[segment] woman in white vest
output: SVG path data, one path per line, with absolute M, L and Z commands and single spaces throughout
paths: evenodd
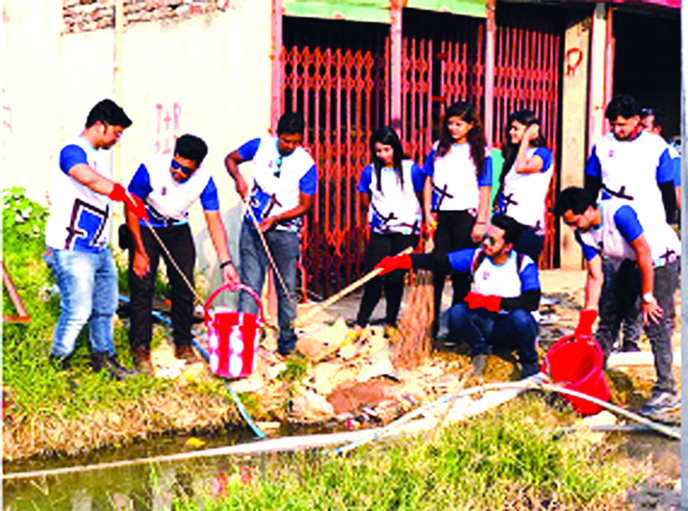
M 421 215 L 419 197 L 423 189 L 423 178 L 420 167 L 413 161 L 405 159 L 401 143 L 397 133 L 391 127 L 382 127 L 374 131 L 370 138 L 371 162 L 362 170 L 357 189 L 362 195 L 363 204 L 368 210 L 368 220 L 370 228 L 370 238 L 366 255 L 366 272 L 371 271 L 384 257 L 396 255 L 408 247 L 417 245 L 421 224 Z M 366 282 L 354 328 L 355 333 L 360 332 L 367 324 L 384 291 L 386 303 L 385 325 L 396 326 L 403 293 L 405 271 L 399 270 Z
M 508 119 L 506 141 L 503 148 L 504 160 L 503 170 L 500 176 L 500 187 L 495 199 L 495 210 L 511 217 L 525 227 L 520 237 L 514 245 L 516 251 L 527 255 L 537 263 L 544 246 L 545 220 L 545 200 L 553 173 L 553 156 L 551 150 L 547 148 L 538 117 L 531 110 L 523 109 L 512 114 Z
M 423 173 L 426 177 L 423 194 L 423 207 L 427 230 L 434 233 L 434 253 L 445 254 L 459 250 L 473 247 L 482 240 L 489 218 L 489 207 L 492 179 L 492 166 L 482 124 L 472 104 L 464 102 L 457 102 L 448 107 L 443 120 L 439 139 L 434 145 L 424 164 Z M 453 304 L 461 303 L 470 290 L 471 280 L 469 274 L 452 272 Z M 433 327 L 433 337 L 438 333 L 437 313 L 440 309 L 441 298 L 447 273 L 437 271 L 433 273 L 435 316 Z M 436 223 L 432 213 L 436 213 Z

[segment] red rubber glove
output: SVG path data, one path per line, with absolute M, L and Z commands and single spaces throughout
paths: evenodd
M 409 254 L 403 254 L 393 257 L 387 256 L 380 261 L 374 268 L 376 270 L 381 270 L 379 275 L 384 275 L 398 269 L 408 270 L 412 268 L 412 261 Z
M 577 326 L 574 332 L 574 336 L 576 339 L 587 338 L 592 338 L 592 327 L 598 315 L 597 311 L 593 309 L 586 309 L 579 312 L 579 321 Z
M 469 292 L 464 301 L 467 303 L 470 309 L 483 308 L 495 313 L 500 311 L 501 303 L 501 297 L 496 295 L 484 295 L 472 292 Z
M 128 209 L 139 219 L 146 219 L 147 217 L 145 206 L 139 197 L 127 191 L 118 183 L 114 183 L 113 189 L 108 196 L 112 200 L 125 203 Z

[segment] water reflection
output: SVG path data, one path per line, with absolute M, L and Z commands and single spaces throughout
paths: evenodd
M 152 463 L 93 471 L 72 473 L 31 479 L 3 481 L 3 511 L 41 510 L 70 511 L 99 511 L 122 510 L 167 511 L 174 509 L 202 508 L 201 502 L 210 497 L 222 497 L 231 478 L 251 478 L 253 473 L 248 457 L 212 457 L 173 462 Z M 121 450 L 99 452 L 82 457 L 47 461 L 33 460 L 22 463 L 6 464 L 3 468 L 5 473 L 47 469 L 156 456 L 185 451 L 184 442 L 188 437 L 167 437 Z M 208 448 L 254 441 L 249 431 L 233 434 L 231 438 L 204 438 Z

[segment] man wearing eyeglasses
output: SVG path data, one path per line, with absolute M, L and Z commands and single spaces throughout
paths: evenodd
M 674 296 L 678 283 L 678 272 L 681 247 L 677 235 L 663 218 L 635 209 L 635 202 L 612 198 L 596 202 L 595 198 L 585 189 L 570 187 L 561 192 L 555 206 L 555 214 L 573 229 L 587 263 L 587 271 L 585 306 L 581 312 L 576 334 L 585 337 L 592 337 L 592 327 L 595 320 L 603 283 L 602 256 L 616 267 L 629 260 L 636 263 L 640 276 L 639 282 L 626 287 L 631 305 L 640 304 L 645 332 L 649 338 L 654 356 L 657 380 L 652 390 L 650 398 L 640 410 L 640 414 L 661 416 L 680 407 L 680 398 L 677 394 L 673 371 L 673 350 L 667 322 L 669 311 L 675 308 Z M 598 337 L 606 361 L 612 347 L 607 337 Z
M 381 275 L 397 269 L 419 268 L 436 271 L 457 271 L 473 273 L 473 285 L 464 302 L 453 306 L 449 314 L 449 340 L 455 343 L 463 341 L 468 343 L 473 352 L 472 376 L 482 376 L 486 367 L 487 358 L 492 346 L 517 350 L 523 378 L 539 373 L 538 356 L 535 345 L 538 329 L 538 325 L 530 312 L 538 310 L 541 293 L 537 266 L 529 256 L 513 251 L 513 245 L 521 233 L 522 225 L 506 215 L 494 215 L 491 224 L 483 237 L 482 247 L 478 249 L 465 249 L 446 254 L 430 254 L 402 255 L 383 259 L 376 267 L 382 269 Z
M 301 114 L 290 112 L 282 115 L 278 122 L 277 137 L 270 136 L 252 139 L 227 155 L 224 162 L 228 172 L 235 182 L 236 190 L 249 207 L 241 227 L 240 241 L 241 267 L 240 271 L 242 283 L 261 293 L 269 261 L 263 245 L 263 237 L 278 270 L 276 289 L 278 301 L 278 319 L 279 325 L 278 352 L 282 357 L 287 355 L 295 348 L 297 337 L 292 324 L 296 316 L 296 301 L 297 263 L 300 257 L 300 234 L 303 217 L 312 207 L 317 187 L 318 177 L 315 164 L 311 156 L 301 147 L 305 125 Z M 257 304 L 247 293 L 240 293 L 240 310 L 257 313 Z M 239 170 L 239 164 L 252 160 L 252 187 L 250 188 Z
M 150 357 L 150 346 L 152 335 L 152 303 L 155 279 L 160 256 L 164 259 L 171 288 L 171 316 L 176 357 L 190 363 L 200 362 L 192 347 L 193 293 L 190 287 L 194 284 L 195 247 L 188 219 L 188 209 L 199 199 L 204 211 L 208 230 L 217 254 L 224 282 L 231 285 L 237 285 L 239 280 L 229 252 L 226 233 L 220 214 L 217 189 L 210 172 L 201 166 L 208 150 L 206 143 L 198 137 L 186 133 L 176 140 L 173 156 L 161 154 L 151 155 L 143 161 L 130 182 L 129 191 L 145 201 L 149 222 L 137 220 L 133 215 L 127 215 L 127 224 L 131 233 L 129 277 L 131 318 L 129 340 L 138 367 L 150 374 L 153 370 Z M 182 277 L 151 232 L 151 227 L 162 241 L 176 264 L 183 273 Z
M 55 329 L 49 358 L 51 365 L 59 369 L 68 369 L 78 335 L 85 324 L 89 323 L 92 365 L 95 372 L 106 369 L 114 379 L 120 380 L 132 374 L 117 362 L 113 339 L 113 319 L 117 304 L 117 271 L 111 251 L 107 244 L 108 224 L 111 200 L 125 202 L 128 213 L 136 217 L 145 216 L 145 209 L 140 200 L 126 193 L 122 185 L 111 180 L 111 171 L 101 152 L 113 147 L 132 122 L 120 106 L 107 99 L 95 105 L 88 114 L 85 128 L 80 134 L 63 145 L 54 159 L 49 192 L 50 212 L 45 231 L 46 251 L 43 257 L 53 273 L 60 291 L 60 303 L 61 313 Z

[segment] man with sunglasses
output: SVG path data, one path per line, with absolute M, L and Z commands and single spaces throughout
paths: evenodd
M 637 268 L 641 278 L 633 286 L 617 277 L 608 284 L 617 292 L 622 285 L 631 307 L 640 302 L 645 332 L 649 338 L 654 356 L 657 380 L 651 392 L 650 398 L 640 410 L 642 414 L 659 416 L 680 407 L 680 399 L 676 392 L 673 374 L 673 350 L 667 322 L 669 311 L 675 308 L 674 298 L 678 283 L 680 243 L 676 234 L 663 218 L 636 209 L 634 202 L 613 198 L 597 202 L 589 192 L 581 188 L 569 187 L 561 192 L 555 205 L 555 214 L 573 229 L 587 263 L 587 271 L 585 306 L 581 312 L 576 336 L 591 337 L 603 284 L 602 256 L 617 267 L 626 262 L 632 262 Z M 612 348 L 607 337 L 598 337 L 606 360 Z
M 241 227 L 240 242 L 241 266 L 241 279 L 243 283 L 260 293 L 262 289 L 269 261 L 263 245 L 264 238 L 279 273 L 277 277 L 278 319 L 279 324 L 278 353 L 282 356 L 288 355 L 296 345 L 297 337 L 292 324 L 296 316 L 296 299 L 297 263 L 300 257 L 300 234 L 303 217 L 312 207 L 317 186 L 318 177 L 314 160 L 301 146 L 305 127 L 303 118 L 300 113 L 289 112 L 282 115 L 278 122 L 277 137 L 270 136 L 252 139 L 227 155 L 224 162 L 228 172 L 235 182 L 236 190 L 249 207 Z M 242 311 L 257 313 L 257 303 L 246 293 L 240 293 L 240 307 Z M 250 188 L 239 170 L 239 165 L 247 160 L 252 162 L 252 187 Z M 258 225 L 258 230 L 254 225 L 254 220 Z
M 537 323 L 530 312 L 538 310 L 541 293 L 538 269 L 531 258 L 513 250 L 513 244 L 521 234 L 522 226 L 510 217 L 496 214 L 483 238 L 482 247 L 477 249 L 465 249 L 442 255 L 433 254 L 402 255 L 383 259 L 376 268 L 382 268 L 381 275 L 397 269 L 420 268 L 430 270 L 470 272 L 473 277 L 473 287 L 463 302 L 453 306 L 449 314 L 449 340 L 457 343 L 463 341 L 468 343 L 473 353 L 472 376 L 480 376 L 484 373 L 488 355 L 492 346 L 517 350 L 523 378 L 539 373 L 538 356 L 535 346 L 538 329 Z
M 132 122 L 120 106 L 106 99 L 95 105 L 88 114 L 84 131 L 60 148 L 54 160 L 49 192 L 50 212 L 45 231 L 46 247 L 44 258 L 54 275 L 59 288 L 61 313 L 55 329 L 49 361 L 57 369 L 67 369 L 74 350 L 77 337 L 85 324 L 89 323 L 92 365 L 95 372 L 106 369 L 114 379 L 120 380 L 132 374 L 117 362 L 113 339 L 113 319 L 117 304 L 117 272 L 112 254 L 107 244 L 109 212 L 112 200 L 125 203 L 128 213 L 136 217 L 145 216 L 145 208 L 139 199 L 126 193 L 122 185 L 111 180 L 111 171 L 101 152 L 113 147 Z
M 173 155 L 157 154 L 147 157 L 141 164 L 130 182 L 129 191 L 145 201 L 149 221 L 139 221 L 134 215 L 127 215 L 127 224 L 131 233 L 131 243 L 129 256 L 129 277 L 131 316 L 129 340 L 138 367 L 149 373 L 153 372 L 150 356 L 150 346 L 152 335 L 152 304 L 155 279 L 160 256 L 164 259 L 171 288 L 171 316 L 176 357 L 191 363 L 201 361 L 192 349 L 193 293 L 189 285 L 194 286 L 195 245 L 188 220 L 188 209 L 199 199 L 204 211 L 208 230 L 217 254 L 224 282 L 233 285 L 238 284 L 239 280 L 229 252 L 226 233 L 220 214 L 217 189 L 210 172 L 201 166 L 208 150 L 206 143 L 200 138 L 186 133 L 176 140 Z M 152 227 L 183 273 L 182 277 L 151 232 Z

